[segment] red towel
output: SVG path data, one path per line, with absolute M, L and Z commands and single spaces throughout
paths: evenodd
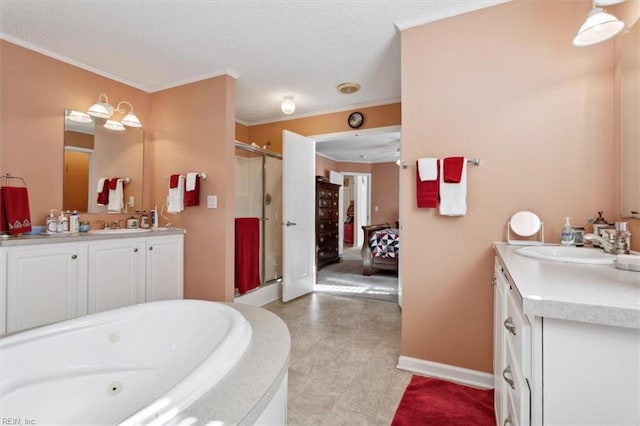
M 416 160 L 416 184 L 417 208 L 435 208 L 438 206 L 439 196 L 439 188 L 440 160 L 437 160 L 437 165 L 438 171 L 436 180 L 432 181 L 427 181 L 421 182 L 418 169 L 418 163 Z
M 30 232 L 32 229 L 30 218 L 30 212 L 27 188 L 21 187 L 2 187 L 0 190 L 0 231 L 7 232 L 12 235 Z
M 105 178 L 102 190 L 99 193 L 97 199 L 97 204 L 100 205 L 104 206 L 108 205 L 109 201 L 109 194 L 110 180 Z
M 185 179 L 185 184 L 184 203 L 185 207 L 188 206 L 199 206 L 200 181 L 200 177 L 196 175 L 195 178 L 195 188 L 191 191 L 186 191 L 186 183 L 187 179 Z
M 463 166 L 465 160 L 464 157 L 449 157 L 444 159 L 443 168 L 443 181 L 447 183 L 460 183 L 462 170 Z
M 113 190 L 115 190 L 117 187 L 117 183 L 119 178 L 116 177 L 109 180 L 109 182 L 108 189 Z
M 241 295 L 260 285 L 259 262 L 260 223 L 258 218 L 235 218 L 235 285 Z
M 169 188 L 172 189 L 177 187 L 179 179 L 180 174 L 174 174 L 170 176 Z

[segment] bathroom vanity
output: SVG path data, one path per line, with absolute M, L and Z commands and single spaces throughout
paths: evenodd
M 184 230 L 170 230 L 143 232 L 122 232 L 114 233 L 86 233 L 51 236 L 34 235 L 0 240 L 0 335 L 75 317 L 144 302 L 169 299 L 183 298 L 183 260 Z
M 496 418 L 498 425 L 617 425 L 640 424 L 640 273 L 620 270 L 611 265 L 576 264 L 535 259 L 516 253 L 517 247 L 495 242 L 494 301 L 494 365 Z

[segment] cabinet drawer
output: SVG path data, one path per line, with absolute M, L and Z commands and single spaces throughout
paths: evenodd
M 338 240 L 338 235 L 335 233 L 330 233 L 326 234 L 322 234 L 318 235 L 318 240 L 317 242 L 319 246 L 325 246 L 329 245 L 336 244 Z
M 506 291 L 507 297 L 505 319 L 503 322 L 504 332 L 506 339 L 507 347 L 511 348 L 515 363 L 518 365 L 520 371 L 522 371 L 525 377 L 531 377 L 531 326 L 522 311 L 521 302 L 516 290 L 514 288 Z
M 338 212 L 339 213 L 337 209 L 327 208 L 318 208 L 318 218 L 323 219 L 328 219 L 337 220 L 338 216 Z
M 511 347 L 507 344 L 506 357 L 506 366 L 501 373 L 504 381 L 507 397 L 507 407 L 512 406 L 513 414 L 513 423 L 522 426 L 529 426 L 530 412 L 530 392 L 528 384 L 520 369 L 518 368 L 518 364 L 514 359 L 514 355 Z
M 321 198 L 322 199 L 318 199 L 318 207 L 321 208 L 331 208 L 332 206 L 332 200 Z
M 338 228 L 337 226 L 337 222 L 328 220 L 330 221 L 322 222 L 318 223 L 318 230 L 321 232 L 337 232 Z
M 336 257 L 338 256 L 338 252 L 337 248 L 322 248 L 318 250 L 318 259 L 321 260 Z

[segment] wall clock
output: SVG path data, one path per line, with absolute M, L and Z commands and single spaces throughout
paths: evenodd
M 362 113 L 360 112 L 354 112 L 349 115 L 348 120 L 348 125 L 352 128 L 358 128 L 362 126 L 364 122 L 364 117 Z

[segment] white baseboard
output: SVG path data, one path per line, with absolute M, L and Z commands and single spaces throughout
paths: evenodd
M 235 297 L 234 302 L 247 304 L 255 306 L 263 306 L 273 301 L 281 299 L 282 293 L 282 285 L 278 281 L 272 284 L 268 284 L 243 295 Z
M 400 356 L 398 360 L 397 368 L 426 376 L 440 378 L 454 382 L 468 385 L 479 388 L 490 389 L 494 387 L 494 376 L 490 374 L 474 370 L 454 366 L 410 357 Z

